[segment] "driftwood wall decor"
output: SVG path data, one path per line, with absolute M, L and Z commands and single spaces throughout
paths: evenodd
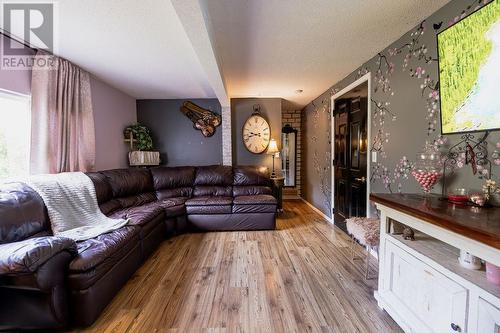
M 181 108 L 181 112 L 185 114 L 193 123 L 194 128 L 201 131 L 202 135 L 206 137 L 211 137 L 215 133 L 216 127 L 220 126 L 221 122 L 221 116 L 211 111 L 201 107 L 189 101 L 183 103 Z

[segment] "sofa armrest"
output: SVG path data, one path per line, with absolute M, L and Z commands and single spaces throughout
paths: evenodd
M 66 251 L 72 255 L 76 255 L 77 251 L 76 243 L 69 238 L 53 236 L 28 239 L 23 241 L 5 244 L 0 245 L 0 275 L 12 275 L 27 274 L 35 272 L 41 266 L 50 259 L 62 252 Z

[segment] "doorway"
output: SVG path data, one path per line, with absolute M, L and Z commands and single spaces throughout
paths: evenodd
M 370 190 L 369 178 L 370 162 L 369 158 L 370 136 L 370 72 L 357 81 L 333 96 L 331 101 L 332 115 L 332 212 L 334 224 L 347 233 L 345 219 L 354 216 L 369 216 L 369 196 Z

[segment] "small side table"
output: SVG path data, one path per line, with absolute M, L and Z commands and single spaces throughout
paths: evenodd
M 270 177 L 273 182 L 273 195 L 277 200 L 277 211 L 281 213 L 282 211 L 283 213 L 283 198 L 282 191 L 284 184 L 284 177 Z

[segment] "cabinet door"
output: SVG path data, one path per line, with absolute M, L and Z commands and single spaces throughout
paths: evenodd
M 496 307 L 484 300 L 480 298 L 478 302 L 478 315 L 477 332 L 486 333 L 500 333 L 500 310 Z
M 466 332 L 466 327 L 467 306 L 468 290 L 446 277 L 399 247 L 390 241 L 386 241 L 385 273 L 384 286 L 384 298 L 389 302 L 391 306 L 414 332 Z

